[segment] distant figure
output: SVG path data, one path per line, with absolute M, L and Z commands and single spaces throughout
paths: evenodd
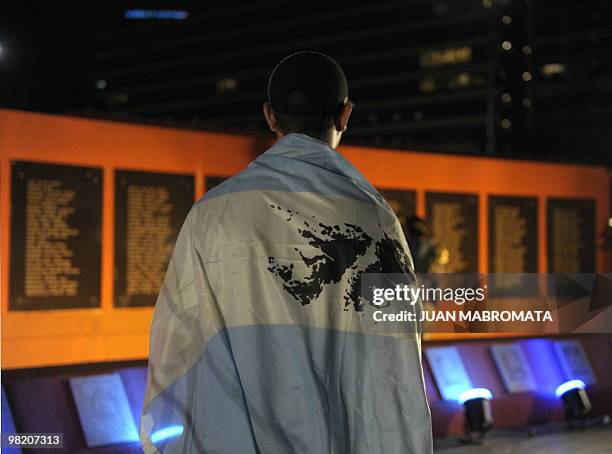
M 362 272 L 401 273 L 414 280 L 412 261 L 400 224 L 390 207 L 364 176 L 335 150 L 347 126 L 352 107 L 344 72 L 334 60 L 320 53 L 300 52 L 281 60 L 270 77 L 264 116 L 279 141 L 240 173 L 213 188 L 193 207 L 181 230 L 156 306 L 151 329 L 147 393 L 141 419 L 141 439 L 145 453 L 311 454 L 427 454 L 432 452 L 431 419 L 425 393 L 418 325 L 405 332 L 373 333 L 365 310 L 373 310 L 359 294 Z
M 612 218 L 610 218 L 607 225 L 604 229 L 601 235 L 602 242 L 600 248 L 604 251 L 608 258 L 609 263 L 608 264 L 608 269 L 612 269 Z
M 435 242 L 429 235 L 427 225 L 425 221 L 418 217 L 414 216 L 407 219 L 405 232 L 407 240 L 412 256 L 414 264 L 414 269 L 417 274 L 422 274 L 432 272 L 434 266 L 439 260 L 439 252 Z

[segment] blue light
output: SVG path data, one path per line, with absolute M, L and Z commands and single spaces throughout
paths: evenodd
M 537 392 L 541 393 L 543 397 L 554 399 L 554 393 L 558 384 L 566 380 L 566 378 L 561 368 L 554 352 L 552 343 L 549 339 L 537 338 L 523 341 L 520 342 L 526 355 L 528 361 L 533 367 L 532 371 L 537 385 Z
M 560 397 L 567 392 L 571 391 L 575 389 L 583 389 L 587 386 L 585 384 L 582 380 L 576 379 L 565 382 L 557 387 L 555 393 L 557 397 Z
M 135 9 L 130 10 L 126 10 L 124 14 L 124 19 L 144 20 L 148 19 L 167 20 L 186 20 L 189 16 L 189 12 L 184 10 L 155 10 Z
M 491 391 L 485 388 L 473 388 L 468 390 L 461 393 L 458 399 L 459 404 L 462 405 L 466 402 L 470 400 L 480 398 L 490 400 L 493 398 Z
M 171 426 L 157 431 L 152 434 L 150 438 L 151 438 L 152 443 L 157 443 L 166 439 L 178 436 L 182 434 L 184 429 L 183 426 L 177 426 Z

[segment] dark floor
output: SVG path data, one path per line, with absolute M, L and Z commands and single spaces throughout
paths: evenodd
M 612 426 L 608 425 L 575 431 L 567 431 L 560 429 L 545 432 L 529 437 L 525 431 L 502 431 L 490 433 L 480 445 L 467 445 L 452 439 L 436 440 L 434 444 L 435 453 L 454 454 L 550 454 L 612 454 Z

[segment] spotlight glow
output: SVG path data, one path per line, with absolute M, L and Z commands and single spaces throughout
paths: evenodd
M 582 380 L 577 379 L 575 380 L 571 380 L 564 383 L 560 385 L 556 388 L 555 394 L 558 398 L 567 392 L 576 389 L 585 389 L 586 385 Z
M 465 391 L 461 393 L 458 399 L 459 404 L 462 405 L 466 402 L 470 400 L 480 398 L 490 400 L 493 398 L 491 391 L 485 388 L 472 388 L 472 389 Z
M 151 435 L 151 440 L 154 444 L 167 439 L 178 436 L 182 434 L 184 430 L 183 426 L 177 426 L 170 426 L 166 428 L 158 430 Z

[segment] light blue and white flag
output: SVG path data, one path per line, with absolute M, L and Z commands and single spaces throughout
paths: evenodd
M 244 171 L 211 190 L 195 204 L 182 227 L 156 307 L 151 329 L 148 384 L 142 417 L 141 440 L 146 453 L 230 453 L 234 454 L 347 453 L 357 454 L 430 453 L 432 449 L 430 414 L 425 394 L 419 333 L 415 329 L 394 333 L 374 333 L 368 328 L 360 286 L 362 272 L 412 272 L 412 262 L 401 228 L 389 205 L 350 163 L 321 141 L 299 134 L 290 134 L 252 162 Z

